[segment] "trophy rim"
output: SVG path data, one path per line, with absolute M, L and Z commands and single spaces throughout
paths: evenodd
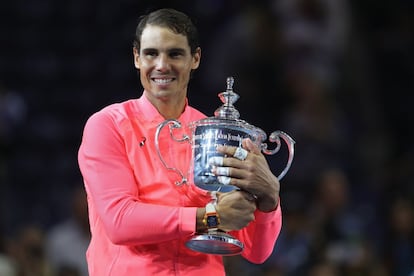
M 260 142 L 262 142 L 266 140 L 267 139 L 267 135 L 265 131 L 260 128 L 253 125 L 243 120 L 239 119 L 225 119 L 213 117 L 206 117 L 208 118 L 201 119 L 190 123 L 190 128 L 195 128 L 201 126 L 205 126 L 220 127 L 222 126 L 229 127 L 233 126 L 239 128 L 240 131 L 248 132 L 249 134 L 253 134 L 253 136 L 257 137 Z

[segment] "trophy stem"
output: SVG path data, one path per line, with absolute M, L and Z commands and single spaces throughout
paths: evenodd
M 229 234 L 220 230 L 210 230 L 206 233 L 196 235 L 186 242 L 186 246 L 191 249 L 195 251 L 207 254 L 212 254 L 226 256 L 238 255 L 242 252 L 244 247 L 243 243 Z M 212 198 L 211 202 L 216 206 L 217 200 L 216 191 L 211 191 Z

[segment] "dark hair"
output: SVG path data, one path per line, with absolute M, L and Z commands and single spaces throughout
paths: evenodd
M 199 46 L 198 36 L 198 32 L 195 26 L 190 18 L 185 14 L 176 10 L 172 9 L 159 9 L 141 17 L 136 29 L 133 45 L 139 52 L 140 48 L 140 45 L 142 33 L 144 29 L 147 25 L 152 25 L 157 26 L 166 27 L 178 34 L 182 34 L 186 36 L 191 50 L 191 53 L 194 54 Z

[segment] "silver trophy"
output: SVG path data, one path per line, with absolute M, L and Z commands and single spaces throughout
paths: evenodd
M 273 155 L 279 151 L 281 147 L 281 138 L 286 142 L 288 150 L 288 160 L 286 166 L 279 175 L 277 179 L 281 180 L 290 168 L 294 155 L 294 140 L 287 134 L 281 131 L 275 131 L 270 134 L 269 141 L 276 144 L 275 149 L 268 149 L 268 145 L 264 142 L 267 138 L 266 134 L 263 130 L 252 125 L 240 119 L 240 114 L 233 105 L 238 100 L 239 96 L 233 91 L 234 77 L 227 77 L 227 90 L 219 94 L 219 98 L 224 103 L 214 112 L 215 117 L 210 117 L 189 123 L 190 135 L 183 134 L 181 138 L 177 138 L 173 133 L 178 129 L 182 128 L 181 122 L 173 119 L 166 120 L 159 125 L 156 132 L 155 142 L 157 153 L 161 161 L 166 168 L 175 172 L 180 175 L 181 180 L 175 184 L 179 185 L 188 184 L 190 178 L 196 186 L 204 190 L 211 191 L 213 204 L 216 204 L 216 192 L 228 192 L 239 188 L 221 183 L 216 175 L 212 174 L 212 166 L 209 161 L 211 158 L 224 155 L 216 151 L 217 145 L 221 145 L 241 147 L 243 139 L 250 138 L 261 150 L 265 155 Z M 206 233 L 201 233 L 192 237 L 186 244 L 192 250 L 208 254 L 227 255 L 236 255 L 241 253 L 244 247 L 243 243 L 227 233 L 220 230 L 210 230 Z M 192 152 L 192 159 L 189 171 L 185 173 L 176 168 L 167 165 L 159 149 L 159 136 L 162 129 L 168 125 L 169 127 L 170 135 L 173 140 L 180 143 L 186 142 L 191 144 Z

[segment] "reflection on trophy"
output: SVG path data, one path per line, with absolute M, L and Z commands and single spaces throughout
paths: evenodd
M 191 131 L 191 135 L 184 135 L 180 140 L 173 136 L 173 129 L 181 128 L 181 124 L 179 121 L 170 119 L 165 121 L 158 126 L 156 133 L 155 142 L 158 155 L 163 164 L 167 169 L 175 171 L 181 176 L 181 182 L 176 184 L 183 184 L 188 182 L 187 174 L 192 178 L 195 185 L 200 188 L 206 190 L 211 191 L 212 198 L 211 203 L 207 205 L 206 209 L 216 204 L 216 192 L 228 192 L 238 188 L 224 182 L 212 172 L 213 166 L 212 164 L 215 157 L 224 157 L 215 150 L 218 145 L 241 147 L 243 139 L 249 138 L 261 149 L 264 154 L 273 155 L 279 151 L 281 147 L 281 137 L 288 146 L 288 160 L 286 166 L 279 175 L 277 179 L 281 180 L 290 168 L 294 154 L 294 140 L 288 135 L 281 131 L 275 131 L 270 134 L 269 141 L 277 144 L 273 150 L 268 149 L 268 145 L 264 142 L 267 138 L 266 132 L 240 119 L 240 115 L 233 105 L 239 97 L 233 90 L 234 79 L 230 76 L 227 80 L 227 87 L 226 91 L 219 94 L 219 97 L 224 104 L 215 111 L 214 116 L 192 122 L 189 126 Z M 207 233 L 200 233 L 191 238 L 186 244 L 190 249 L 207 254 L 230 255 L 240 254 L 243 249 L 243 243 L 230 235 L 218 229 L 209 229 Z M 170 135 L 172 139 L 178 142 L 187 142 L 191 143 L 192 151 L 192 164 L 189 172 L 185 174 L 176 168 L 170 167 L 166 164 L 159 150 L 158 139 L 161 130 L 168 125 L 170 129 Z M 217 217 L 208 217 L 205 219 L 217 219 Z

